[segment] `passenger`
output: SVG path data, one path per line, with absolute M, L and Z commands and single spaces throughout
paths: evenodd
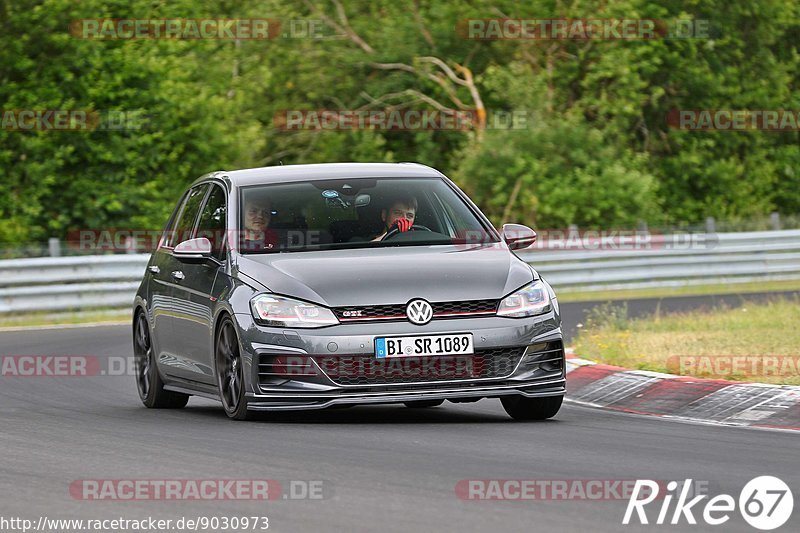
M 278 244 L 278 237 L 275 231 L 269 228 L 272 215 L 272 207 L 270 198 L 258 199 L 251 198 L 245 199 L 243 213 L 244 217 L 242 241 L 242 247 L 243 251 L 253 252 L 273 250 L 277 248 Z

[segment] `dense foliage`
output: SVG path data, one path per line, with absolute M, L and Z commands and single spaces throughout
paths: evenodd
M 352 1 L 208 0 L 0 0 L 0 109 L 84 109 L 140 113 L 146 117 L 140 129 L 77 131 L 0 131 L 0 242 L 30 242 L 84 228 L 117 227 L 156 228 L 162 225 L 180 190 L 196 177 L 212 170 L 266 165 L 330 161 L 417 161 L 432 165 L 456 179 L 497 223 L 514 220 L 536 226 L 632 227 L 639 219 L 657 225 L 714 217 L 733 219 L 777 212 L 800 213 L 800 143 L 796 132 L 696 132 L 669 128 L 665 118 L 671 109 L 799 109 L 800 5 L 793 0 L 736 0 L 482 1 L 356 0 Z M 457 29 L 464 18 L 628 18 L 709 20 L 708 38 L 632 40 L 469 40 Z M 278 18 L 286 31 L 293 21 L 312 21 L 311 36 L 303 35 L 302 24 L 294 23 L 295 34 L 268 40 L 218 40 L 178 39 L 98 40 L 79 38 L 69 32 L 73 20 L 106 18 Z M 274 121 L 286 109 L 385 109 L 390 106 L 402 109 L 485 109 L 489 120 L 468 131 L 284 131 Z M 528 121 L 522 128 L 501 128 L 493 117 L 523 111 Z

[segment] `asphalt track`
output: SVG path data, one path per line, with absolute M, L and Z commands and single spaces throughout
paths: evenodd
M 754 531 L 736 511 L 724 526 L 621 526 L 627 501 L 465 501 L 456 496 L 455 485 L 462 479 L 628 480 L 632 479 L 681 480 L 688 478 L 708 483 L 712 495 L 726 492 L 737 498 L 746 481 L 760 475 L 777 475 L 793 488 L 796 502 L 793 518 L 779 531 L 797 531 L 800 514 L 800 436 L 785 432 L 681 423 L 566 405 L 554 420 L 540 423 L 511 422 L 497 401 L 445 406 L 427 410 L 411 410 L 398 406 L 383 406 L 308 413 L 284 413 L 251 423 L 230 422 L 215 402 L 193 398 L 185 410 L 146 410 L 139 402 L 132 376 L 58 377 L 22 377 L 0 376 L 0 480 L 0 516 L 27 518 L 171 518 L 207 516 L 269 516 L 271 531 L 648 531 Z M 322 500 L 228 501 L 84 501 L 70 496 L 69 484 L 80 479 L 214 479 L 218 478 L 291 480 L 322 480 L 325 496 Z M 130 356 L 129 328 L 122 326 L 101 327 L 5 332 L 0 333 L 0 355 L 59 355 Z M 658 510 L 654 507 L 648 515 L 654 520 Z

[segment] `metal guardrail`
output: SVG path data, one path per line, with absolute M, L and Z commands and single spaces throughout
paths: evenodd
M 519 253 L 520 257 L 529 262 L 560 292 L 614 289 L 681 286 L 697 284 L 731 283 L 764 280 L 800 279 L 800 230 L 661 236 L 653 236 L 646 247 L 639 249 L 586 249 L 599 241 L 585 242 L 568 236 L 560 243 L 570 249 L 536 249 Z M 149 258 L 148 254 L 115 255 L 22 259 L 0 261 L 0 314 L 39 311 L 80 310 L 107 308 L 124 308 L 130 306 Z M 547 242 L 539 242 L 537 246 L 547 246 Z
M 531 264 L 560 292 L 649 288 L 775 280 L 800 279 L 800 230 L 778 231 L 660 236 L 653 238 L 645 249 L 617 249 L 587 250 L 583 247 L 557 251 L 550 249 L 523 252 L 518 255 Z M 570 238 L 564 240 L 569 245 Z
M 16 259 L 0 261 L 0 314 L 18 312 L 74 310 L 128 307 L 132 305 L 133 297 L 143 276 L 150 254 L 125 254 L 120 255 L 82 256 L 55 258 Z

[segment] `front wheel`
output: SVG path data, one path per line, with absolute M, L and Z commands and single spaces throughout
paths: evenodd
M 526 421 L 533 420 L 543 420 L 551 418 L 557 414 L 562 404 L 563 396 L 543 397 L 538 397 L 530 398 L 519 395 L 515 396 L 510 396 L 501 398 L 502 405 L 507 413 L 516 420 Z
M 248 418 L 249 414 L 245 397 L 244 374 L 239 344 L 234 325 L 230 317 L 226 317 L 220 326 L 215 347 L 215 354 L 217 381 L 220 397 L 226 413 L 231 419 L 244 420 Z
M 138 312 L 134 327 L 134 352 L 137 386 L 140 398 L 145 406 L 149 408 L 183 408 L 188 403 L 189 395 L 165 390 L 163 382 L 158 372 L 148 323 L 143 312 Z

